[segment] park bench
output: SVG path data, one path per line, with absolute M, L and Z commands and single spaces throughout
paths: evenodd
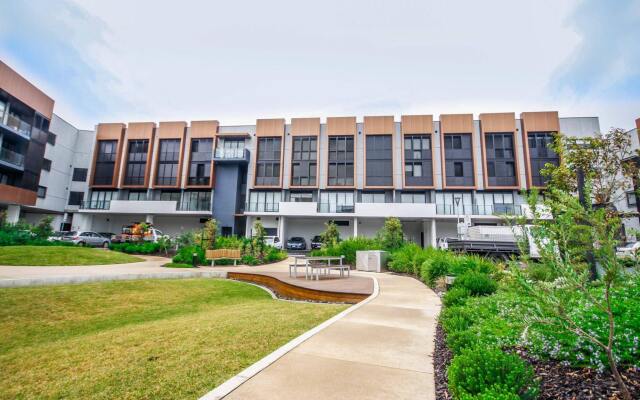
M 211 261 L 211 266 L 215 266 L 215 260 L 226 259 L 230 259 L 234 261 L 234 267 L 237 261 L 241 259 L 241 250 L 237 249 L 216 249 L 214 250 L 206 250 L 206 259 Z

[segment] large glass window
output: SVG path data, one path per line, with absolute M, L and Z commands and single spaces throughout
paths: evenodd
M 444 137 L 444 145 L 445 167 L 446 174 L 445 179 L 446 185 L 451 186 L 474 186 L 475 181 L 474 174 L 473 156 L 472 135 L 468 133 L 461 133 L 459 134 L 446 134 Z
M 351 213 L 355 211 L 354 202 L 354 192 L 341 192 L 325 191 L 320 194 L 319 212 L 336 213 Z
M 72 180 L 76 182 L 86 182 L 88 169 L 86 168 L 74 168 L 73 171 L 73 175 Z
M 293 202 L 312 202 L 313 200 L 313 193 L 309 192 L 291 192 L 290 195 L 290 201 Z
M 96 185 L 113 185 L 113 180 L 117 148 L 117 140 L 100 140 L 97 145 L 98 147 L 93 183 Z
M 404 203 L 426 203 L 427 201 L 427 194 L 423 192 L 402 192 L 400 195 L 401 202 Z
M 84 192 L 72 191 L 71 190 L 69 194 L 68 205 L 76 206 L 80 206 L 82 203 L 84 199 Z
M 366 186 L 393 186 L 392 143 L 392 135 L 368 135 L 366 138 Z
M 317 137 L 313 136 L 309 136 L 307 137 L 293 137 L 292 162 L 291 185 L 296 186 L 316 186 L 317 156 Z
M 487 133 L 485 136 L 485 153 L 487 170 L 486 173 L 489 186 L 512 186 L 516 185 L 514 142 L 513 133 Z
M 181 192 L 177 191 L 161 191 L 160 198 L 161 201 L 173 201 L 180 202 L 181 198 Z
M 222 138 L 218 140 L 215 152 L 215 157 L 222 159 L 240 159 L 244 158 L 245 140 L 241 138 Z
M 354 144 L 354 136 L 330 136 L 328 144 L 328 186 L 354 186 L 354 161 L 355 157 Z
M 249 211 L 256 212 L 277 212 L 279 209 L 279 202 L 281 201 L 282 195 L 280 191 L 251 191 L 249 198 Z
M 177 182 L 180 156 L 180 150 L 181 139 L 161 139 L 159 142 L 159 146 L 157 167 L 156 182 L 157 185 L 175 186 Z
M 385 203 L 386 201 L 386 196 L 384 192 L 362 192 L 361 197 L 361 202 L 364 203 Z
M 180 211 L 206 211 L 211 210 L 211 191 L 185 191 L 183 194 L 181 203 L 180 204 Z
M 514 203 L 514 196 L 512 192 L 484 192 L 480 193 L 476 193 L 475 197 L 477 210 L 474 214 L 482 215 L 505 214 L 513 214 L 517 212 L 519 213 L 519 208 Z
M 146 139 L 142 140 L 130 140 L 129 142 L 127 158 L 127 164 L 124 183 L 126 185 L 134 185 L 136 186 L 145 184 L 145 178 L 149 141 Z
M 213 139 L 207 138 L 191 139 L 190 160 L 188 182 L 189 185 L 199 185 L 206 186 L 210 185 L 213 144 Z
M 471 192 L 436 192 L 436 208 L 438 214 L 453 215 L 466 215 L 464 214 L 473 215 L 473 197 Z
M 82 208 L 91 209 L 108 209 L 110 205 L 110 201 L 116 198 L 117 191 L 92 191 L 88 201 L 83 202 Z
M 255 184 L 262 186 L 280 186 L 280 174 L 281 164 L 280 160 L 281 156 L 281 147 L 282 139 L 279 137 L 264 137 L 258 139 L 258 153 L 256 161 L 256 173 Z
M 147 200 L 147 192 L 145 191 L 129 191 L 128 196 L 128 200 L 131 201 L 143 201 Z
M 431 139 L 431 135 L 405 135 L 404 140 L 405 181 L 405 186 L 431 186 L 433 183 L 432 160 Z
M 548 178 L 540 173 L 547 163 L 555 165 L 558 165 L 559 161 L 559 157 L 550 146 L 553 141 L 554 132 L 530 132 L 528 135 L 528 142 L 532 184 L 536 186 L 545 186 Z

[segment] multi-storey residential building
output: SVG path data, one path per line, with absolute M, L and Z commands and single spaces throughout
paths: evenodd
M 335 221 L 344 237 L 375 234 L 389 215 L 401 218 L 408 239 L 425 246 L 436 245 L 439 238 L 457 236 L 457 223 L 502 225 L 502 214 L 526 214 L 527 208 L 520 191 L 544 186 L 545 178 L 539 173 L 545 163 L 558 163 L 557 155 L 547 146 L 556 131 L 573 136 L 588 136 L 600 131 L 598 117 L 560 117 L 557 112 L 481 113 L 476 120 L 473 114 L 422 115 L 345 117 L 274 119 L 258 119 L 255 125 L 225 126 L 216 121 L 101 123 L 92 131 L 78 130 L 53 113 L 53 100 L 0 62 L 0 145 L 0 209 L 7 209 L 11 221 L 24 218 L 33 223 L 44 214 L 56 215 L 56 229 L 87 229 L 104 232 L 119 232 L 123 226 L 140 221 L 151 222 L 171 236 L 201 226 L 208 218 L 217 218 L 223 234 L 250 235 L 255 222 L 260 220 L 270 234 L 285 238 L 302 235 L 307 240 L 323 231 L 327 221 Z M 637 212 L 638 204 L 631 192 L 619 209 Z M 639 228 L 638 217 L 625 220 L 627 228 Z M 636 148 L 640 148 L 637 129 L 629 132 Z

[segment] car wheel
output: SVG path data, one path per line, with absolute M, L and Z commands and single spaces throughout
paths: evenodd
M 85 243 L 83 242 L 78 242 L 77 245 L 81 247 L 84 247 L 85 245 Z
M 102 247 L 105 249 L 108 249 L 109 247 L 109 242 L 104 242 Z

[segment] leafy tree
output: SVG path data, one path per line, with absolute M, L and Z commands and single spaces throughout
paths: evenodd
M 323 246 L 328 248 L 335 247 L 340 241 L 340 235 L 337 226 L 333 221 L 330 221 L 325 224 L 326 230 L 320 235 Z
M 569 137 L 562 135 L 557 135 L 551 147 L 560 157 L 560 165 L 547 164 L 542 173 L 548 176 L 552 185 L 557 188 L 572 192 L 576 192 L 578 188 L 578 174 L 581 170 L 592 184 L 592 201 L 599 205 L 609 205 L 624 198 L 626 192 L 633 189 L 633 182 L 638 176 L 639 167 L 628 159 L 636 153 L 632 150 L 630 136 L 621 128 L 612 128 L 607 134 L 600 133 L 589 137 Z
M 218 222 L 214 219 L 209 219 L 205 224 L 201 234 L 202 246 L 205 249 L 211 249 L 215 248 L 216 239 L 218 231 Z
M 549 182 L 543 201 L 534 190 L 527 198 L 532 211 L 532 225 L 529 230 L 531 238 L 539 249 L 540 259 L 533 261 L 523 251 L 521 262 L 529 266 L 540 265 L 553 269 L 558 275 L 554 282 L 538 282 L 530 280 L 522 270 L 520 263 L 513 263 L 512 269 L 519 287 L 536 301 L 526 321 L 530 324 L 542 324 L 588 341 L 606 354 L 610 370 L 625 400 L 630 400 L 631 396 L 618 370 L 615 340 L 616 314 L 612 308 L 612 299 L 619 293 L 616 289 L 625 284 L 625 275 L 622 261 L 616 256 L 617 236 L 621 223 L 620 217 L 603 207 L 592 207 L 590 203 L 584 204 L 574 195 L 571 180 L 554 179 Z M 601 312 L 607 316 L 600 333 L 582 327 L 577 317 L 577 309 L 586 305 L 594 313 Z M 592 253 L 593 260 L 604 272 L 599 281 L 592 282 L 586 255 L 588 251 Z M 587 174 L 585 196 L 591 199 L 591 174 Z M 527 229 L 524 217 L 520 221 L 522 229 Z M 550 211 L 552 219 L 544 218 Z M 527 240 L 523 234 L 522 242 Z
M 266 231 L 264 227 L 260 221 L 256 221 L 255 225 L 254 223 L 253 236 L 251 242 L 251 254 L 255 257 L 262 263 L 267 249 L 267 246 L 265 241 Z
M 38 239 L 46 239 L 53 234 L 53 230 L 51 224 L 53 220 L 53 216 L 46 216 L 41 219 L 39 223 L 32 228 L 31 231 Z
M 385 248 L 391 250 L 397 249 L 403 246 L 404 240 L 402 224 L 398 218 L 394 217 L 390 217 L 385 220 L 384 225 L 380 232 L 378 234 L 380 240 Z

